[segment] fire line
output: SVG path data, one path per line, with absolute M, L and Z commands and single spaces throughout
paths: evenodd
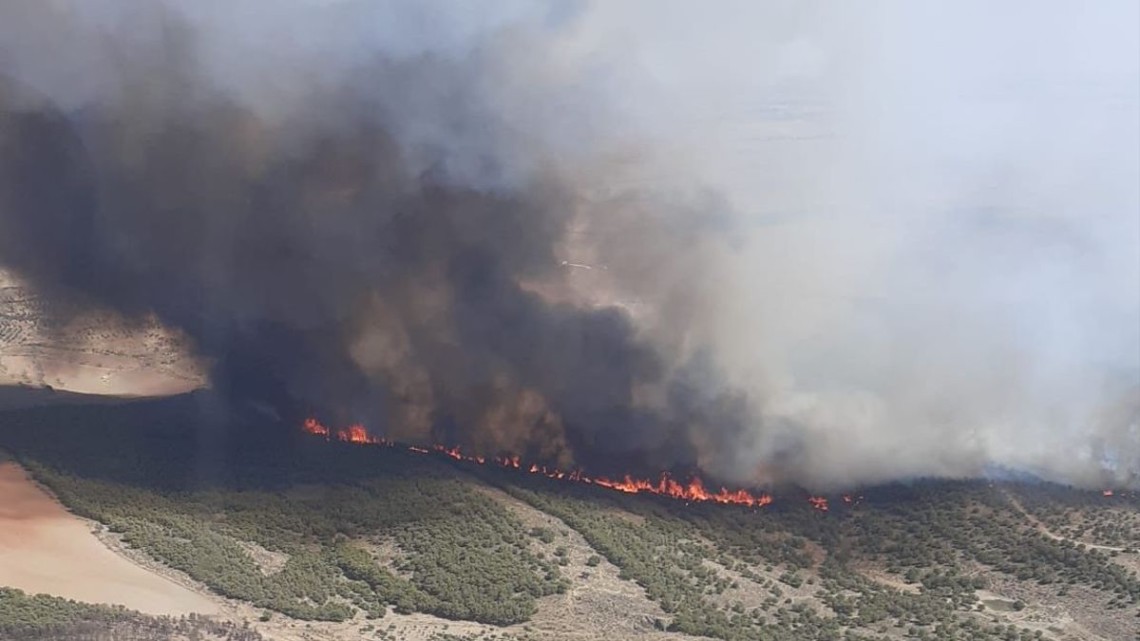
M 517 456 L 488 457 L 464 454 L 459 448 L 434 445 L 429 448 L 404 445 L 370 434 L 364 426 L 357 424 L 334 430 L 314 418 L 307 418 L 301 428 L 306 433 L 332 440 L 364 445 L 373 445 L 401 449 L 412 453 L 443 455 L 455 460 L 482 465 L 491 464 L 553 479 L 592 485 L 630 494 L 652 494 L 692 503 L 703 502 L 751 507 L 763 507 L 773 502 L 773 497 L 766 493 L 754 493 L 744 489 L 732 490 L 723 487 L 718 490 L 707 489 L 702 480 L 695 476 L 687 483 L 679 482 L 664 472 L 656 482 L 627 475 L 620 479 L 587 476 L 580 471 L 564 471 L 532 463 L 526 464 Z M 827 498 L 810 496 L 809 503 L 819 511 L 828 511 Z

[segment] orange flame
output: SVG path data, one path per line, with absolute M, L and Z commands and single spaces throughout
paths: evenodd
M 1114 496 L 1114 491 L 1110 489 L 1106 489 L 1102 491 L 1102 495 L 1106 497 L 1110 497 Z
M 329 429 L 313 418 L 309 418 L 304 421 L 302 428 L 306 433 L 325 437 L 327 439 L 329 436 Z
M 829 510 L 829 505 L 827 499 L 823 497 L 812 496 L 808 498 L 808 502 L 816 509 L 825 512 Z
M 409 452 L 420 454 L 436 453 L 458 461 L 468 462 L 482 465 L 489 461 L 501 467 L 513 469 L 554 479 L 584 483 L 631 494 L 643 493 L 668 497 L 689 502 L 706 502 L 753 507 L 762 507 L 772 503 L 773 498 L 765 493 L 753 493 L 743 489 L 729 490 L 723 487 L 715 491 L 706 488 L 700 478 L 694 477 L 684 485 L 664 472 L 657 482 L 626 476 L 618 481 L 603 477 L 590 477 L 577 470 L 567 472 L 542 466 L 535 463 L 525 466 L 518 455 L 488 459 L 482 456 L 473 456 L 462 453 L 459 447 L 433 446 L 429 449 L 415 446 L 403 446 L 382 438 L 370 435 L 364 426 L 357 424 L 333 431 L 314 418 L 304 420 L 302 430 L 306 433 L 356 444 L 370 444 L 388 447 L 401 447 Z M 816 509 L 827 510 L 827 499 L 812 496 L 811 502 Z
M 338 439 L 344 441 L 361 444 L 372 442 L 365 428 L 362 425 L 356 424 L 350 426 L 345 430 L 338 432 Z

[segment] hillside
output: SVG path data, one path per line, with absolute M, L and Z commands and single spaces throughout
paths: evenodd
M 1118 493 L 1111 497 L 1049 485 L 932 481 L 868 488 L 829 498 L 826 512 L 793 488 L 775 492 L 773 504 L 760 508 L 701 504 L 637 495 L 389 448 L 323 441 L 251 413 L 218 419 L 218 409 L 202 394 L 146 402 L 38 407 L 9 411 L 0 418 L 0 444 L 78 517 L 90 520 L 103 542 L 140 565 L 208 595 L 222 612 L 214 620 L 272 639 L 489 640 L 656 639 L 1035 639 L 1116 641 L 1140 638 L 1140 497 Z M 74 638 L 49 625 L 13 627 L 12 611 L 27 610 L 27 598 L 0 592 L 0 638 Z
M 90 305 L 78 306 L 34 291 L 0 269 L 0 385 L 23 385 L 46 386 L 91 394 L 147 396 L 184 392 L 204 385 L 203 365 L 190 355 L 186 338 L 150 318 L 130 320 Z

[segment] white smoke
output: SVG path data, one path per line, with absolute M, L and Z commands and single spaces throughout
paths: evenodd
M 652 80 L 646 101 L 623 100 L 645 131 L 686 159 L 685 168 L 726 194 L 742 231 L 740 252 L 723 257 L 706 331 L 721 364 L 748 393 L 756 419 L 732 470 L 741 478 L 773 468 L 817 486 L 921 475 L 975 476 L 996 465 L 1028 470 L 1055 480 L 1087 484 L 1140 484 L 1140 34 L 1140 8 L 1134 3 L 903 3 L 717 3 L 715 12 L 682 3 L 655 3 L 655 9 L 595 19 L 628 35 L 629 58 Z

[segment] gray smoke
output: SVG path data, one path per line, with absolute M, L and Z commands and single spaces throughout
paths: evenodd
M 970 1 L 946 3 L 718 3 L 715 13 L 668 3 L 630 38 L 643 67 L 659 78 L 642 120 L 657 139 L 669 140 L 690 174 L 723 192 L 737 223 L 740 251 L 717 255 L 718 293 L 702 317 L 720 369 L 737 388 L 749 390 L 749 436 L 736 442 L 734 469 L 749 475 L 759 461 L 768 469 L 832 483 L 917 475 L 976 476 L 998 465 L 1029 470 L 1058 481 L 1136 486 L 1140 463 L 1140 7 L 1125 1 L 1078 8 L 1062 2 L 1021 2 L 1000 6 Z M 598 25 L 628 24 L 633 15 L 597 17 Z
M 382 435 L 415 442 L 435 440 L 599 469 L 639 469 L 695 465 L 684 422 L 667 400 L 635 399 L 649 389 L 674 389 L 672 354 L 638 332 L 627 309 L 589 301 L 572 293 L 570 233 L 601 214 L 609 243 L 624 256 L 598 268 L 628 282 L 649 276 L 644 265 L 652 235 L 680 246 L 680 237 L 663 229 L 680 222 L 703 235 L 703 216 L 673 204 L 651 213 L 648 199 L 628 191 L 598 196 L 585 169 L 600 162 L 584 110 L 558 115 L 582 69 L 555 78 L 559 62 L 539 20 L 487 26 L 447 47 L 448 33 L 406 39 L 398 31 L 364 39 L 354 52 L 352 31 L 379 16 L 347 6 L 294 6 L 275 39 L 300 25 L 315 31 L 316 43 L 261 41 L 263 25 L 234 14 L 253 31 L 234 35 L 217 8 L 29 3 L 6 4 L 0 130 L 0 253 L 5 263 L 41 288 L 136 315 L 151 313 L 188 333 L 201 353 L 213 360 L 212 384 L 233 398 L 273 403 L 294 424 L 311 411 L 333 424 L 361 421 Z M 434 19 L 428 9 L 405 8 L 390 17 L 416 24 Z M 43 58 L 44 43 L 58 43 L 60 54 Z
M 1140 80 L 1137 8 L 1112 2 L 1081 12 L 1039 3 L 1009 16 L 964 2 L 937 11 L 883 3 L 854 10 L 824 3 L 698 5 L 691 3 L 496 3 L 493 8 L 446 2 L 44 2 L 17 0 L 0 6 L 0 261 L 45 290 L 138 315 L 153 313 L 187 332 L 213 365 L 213 385 L 232 396 L 270 402 L 289 417 L 314 412 L 332 422 L 360 421 L 396 439 L 444 441 L 610 471 L 693 466 L 740 484 L 791 481 L 822 487 L 922 475 L 973 476 L 1002 465 L 1085 485 L 1140 483 Z

